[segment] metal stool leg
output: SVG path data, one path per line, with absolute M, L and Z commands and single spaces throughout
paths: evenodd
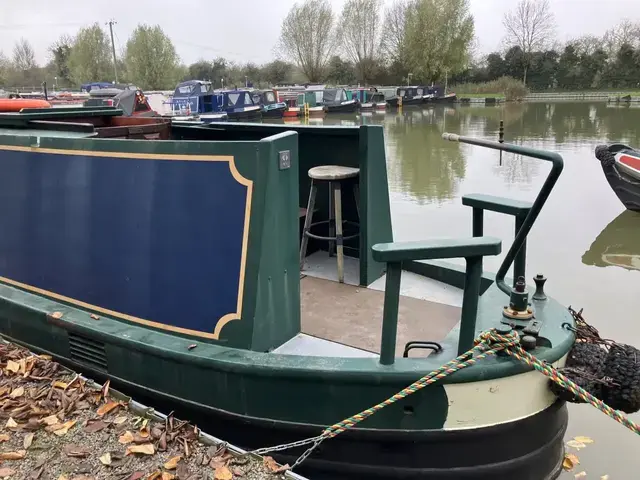
M 335 207 L 336 233 L 337 257 L 338 279 L 339 283 L 344 283 L 344 263 L 343 240 L 342 206 L 341 203 L 341 186 L 339 182 L 337 182 L 334 189 L 335 201 Z
M 335 208 L 333 200 L 334 190 L 334 186 L 333 182 L 328 182 L 329 196 L 328 209 L 329 213 L 328 234 L 329 237 L 335 237 L 335 219 L 334 210 Z M 335 244 L 333 240 L 329 241 L 328 253 L 330 258 L 334 254 L 335 250 Z
M 302 235 L 300 255 L 300 270 L 303 270 L 304 262 L 306 254 L 308 243 L 309 238 L 307 234 L 311 226 L 317 191 L 317 187 L 312 179 L 311 184 L 310 192 L 304 226 Z

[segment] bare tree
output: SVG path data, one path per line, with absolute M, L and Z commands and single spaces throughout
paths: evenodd
M 385 9 L 383 33 L 381 39 L 381 47 L 386 56 L 394 62 L 401 63 L 405 60 L 405 51 L 406 39 L 405 35 L 407 15 L 407 9 L 409 4 L 408 0 L 395 0 L 393 4 Z
M 555 20 L 550 8 L 549 0 L 521 0 L 514 10 L 506 13 L 503 20 L 503 24 L 506 30 L 506 42 L 510 47 L 517 46 L 522 50 L 524 58 L 523 72 L 523 82 L 526 84 L 528 70 L 531 64 L 533 53 L 544 49 L 552 41 L 555 31 Z
M 22 37 L 15 45 L 13 51 L 13 59 L 14 67 L 19 71 L 27 71 L 37 67 L 34 50 L 29 41 Z
M 310 82 L 318 82 L 322 79 L 328 59 L 335 45 L 334 18 L 330 3 L 326 0 L 306 0 L 300 5 L 295 3 L 282 24 L 279 46 L 282 52 L 288 58 L 293 59 Z
M 381 26 L 381 11 L 382 0 L 347 0 L 342 11 L 338 27 L 338 37 L 341 46 L 347 55 L 354 63 L 360 80 L 366 84 L 374 74 L 379 51 Z
M 606 31 L 602 39 L 602 43 L 604 48 L 609 54 L 611 56 L 615 55 L 619 49 L 624 44 L 628 44 L 635 48 L 640 48 L 640 22 L 632 22 L 628 20 L 623 20 L 615 27 Z

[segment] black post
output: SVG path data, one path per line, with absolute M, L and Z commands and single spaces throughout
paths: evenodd
M 504 143 L 504 121 L 500 119 L 499 134 L 499 143 Z M 500 162 L 500 166 L 502 166 L 502 150 L 500 150 L 499 155 Z
M 46 100 L 48 100 L 48 96 L 47 85 L 46 81 L 43 81 L 42 84 L 44 96 L 45 101 Z

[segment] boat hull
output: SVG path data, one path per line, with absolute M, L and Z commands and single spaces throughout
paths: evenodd
M 605 176 L 610 186 L 621 202 L 628 210 L 635 211 L 640 211 L 640 156 L 638 152 L 625 145 L 619 144 L 613 144 L 611 145 L 604 145 L 596 147 L 595 155 L 600 161 Z
M 229 121 L 247 121 L 258 120 L 263 117 L 263 112 L 258 108 L 253 108 L 249 109 L 244 109 L 230 110 L 226 111 Z
M 403 97 L 401 106 L 404 107 L 420 106 L 424 103 L 424 99 L 420 97 L 421 98 L 405 99 Z M 399 103 L 398 98 L 393 98 L 386 101 L 392 108 L 397 108 L 400 106 Z
M 282 107 L 278 107 L 269 109 L 264 109 L 262 112 L 262 117 L 265 118 L 282 118 L 287 109 L 286 105 Z
M 327 105 L 325 106 L 327 113 L 355 113 L 359 105 L 355 102 L 344 102 L 346 103 L 335 105 Z
M 431 100 L 432 103 L 441 104 L 450 104 L 455 103 L 457 99 L 457 95 L 453 94 L 452 94 L 440 97 L 436 97 Z
M 565 403 L 558 400 L 540 412 L 515 421 L 482 428 L 443 430 L 439 429 L 427 430 L 357 429 L 345 432 L 324 442 L 295 472 L 317 479 L 354 480 L 365 478 L 382 479 L 477 479 L 510 480 L 514 479 L 547 480 L 555 479 L 561 474 L 564 451 L 563 439 L 568 423 L 568 412 Z M 323 428 L 318 425 L 276 421 L 269 419 L 240 415 L 156 391 L 74 361 L 46 350 L 9 338 L 38 352 L 51 355 L 66 366 L 88 372 L 99 381 L 111 380 L 111 384 L 144 403 L 153 404 L 157 409 L 174 411 L 178 417 L 187 415 L 205 431 L 211 431 L 244 449 L 251 450 L 270 445 L 279 445 L 317 436 Z M 271 454 L 279 462 L 292 464 L 306 447 Z

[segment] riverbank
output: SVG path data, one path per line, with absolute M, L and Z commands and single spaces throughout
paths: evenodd
M 457 93 L 458 97 L 457 102 L 462 104 L 469 103 L 480 103 L 491 104 L 509 102 L 542 102 L 546 103 L 553 102 L 580 101 L 591 101 L 626 104 L 625 103 L 640 103 L 640 92 L 605 92 L 552 92 L 530 93 L 516 100 L 507 100 L 506 95 L 491 93 L 487 94 L 477 93 Z
M 76 373 L 66 369 L 45 355 L 34 355 L 24 348 L 0 340 L 0 478 L 31 479 L 50 478 L 69 480 L 138 479 L 168 480 L 179 479 L 202 480 L 206 479 L 231 480 L 237 479 L 266 480 L 304 479 L 275 463 L 272 458 L 251 455 L 214 437 L 203 433 L 195 426 L 173 417 L 160 414 L 109 388 L 109 382 L 100 386 Z

